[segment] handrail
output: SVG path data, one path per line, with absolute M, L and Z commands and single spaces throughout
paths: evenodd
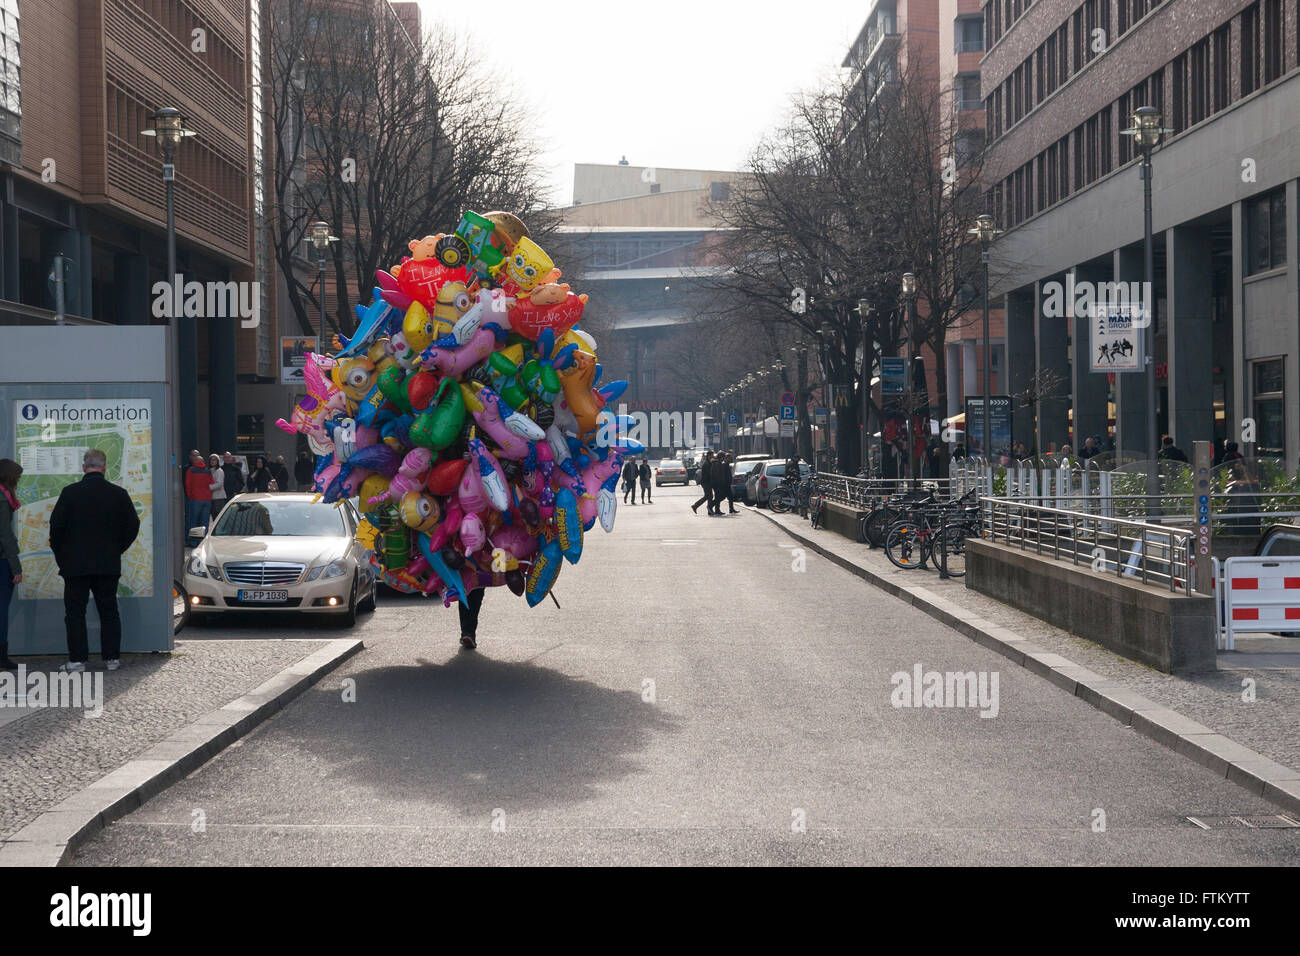
M 981 517 L 988 535 L 996 542 L 1000 537 L 1009 547 L 1016 538 L 1024 551 L 1032 546 L 1038 554 L 1050 553 L 1054 560 L 1062 560 L 1064 552 L 1077 567 L 1080 557 L 1106 573 L 1113 569 L 1119 577 L 1140 576 L 1143 583 L 1166 582 L 1170 591 L 1182 590 L 1184 594 L 1191 595 L 1194 530 L 1149 522 L 1030 504 L 1014 499 L 980 496 Z

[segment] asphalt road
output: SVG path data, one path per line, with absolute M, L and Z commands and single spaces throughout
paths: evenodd
M 1271 806 L 810 553 L 803 555 L 780 529 L 750 513 L 713 519 L 689 512 L 695 486 L 657 489 L 653 506 L 620 507 L 615 534 L 589 534 L 581 564 L 563 569 L 555 590 L 563 609 L 548 603 L 531 610 L 504 591 L 485 600 L 477 652 L 460 651 L 455 611 L 427 601 L 389 599 L 356 627 L 368 648 L 241 742 L 94 839 L 77 854 L 80 864 L 771 864 L 1298 864 L 1300 830 L 1201 830 L 1186 816 L 1276 812 Z M 972 708 L 895 708 L 891 674 L 924 670 L 998 673 L 998 714 L 988 719 Z M 268 635 L 240 621 L 211 636 Z

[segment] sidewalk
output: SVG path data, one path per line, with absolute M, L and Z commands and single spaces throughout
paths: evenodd
M 247 693 L 331 643 L 327 639 L 226 640 L 178 638 L 172 654 L 124 654 L 121 670 L 109 673 L 96 658 L 87 667 L 103 678 L 103 713 L 98 718 L 86 718 L 82 709 L 60 708 L 0 707 L 0 840 L 7 840 L 40 815 L 132 761 L 169 736 Z M 29 673 L 54 671 L 66 657 L 24 657 L 19 659 Z
M 1188 743 L 1208 732 L 1230 740 L 1203 741 L 1228 754 L 1232 741 L 1281 766 L 1265 766 L 1275 779 L 1286 778 L 1285 794 L 1272 793 L 1272 798 L 1296 811 L 1300 805 L 1300 640 L 1266 635 L 1240 635 L 1236 652 L 1219 652 L 1217 672 L 1187 676 L 1171 676 L 1120 656 L 1010 606 L 966 588 L 962 577 L 941 581 L 936 572 L 924 569 L 900 570 L 882 552 L 823 529 L 813 530 L 806 518 L 760 511 L 762 517 L 781 526 L 795 538 L 889 592 L 902 591 L 898 596 L 945 622 L 967 625 L 974 640 L 988 635 L 1027 654 L 1040 651 L 1060 658 L 1046 675 L 1060 684 L 1062 673 L 1079 679 L 1078 696 L 1091 700 L 1096 695 L 1085 692 L 1085 678 L 1127 691 L 1131 705 L 1139 704 L 1135 694 L 1171 714 L 1165 730 L 1175 726 L 1179 714 L 1185 727 L 1177 735 L 1146 730 L 1152 736 L 1205 764 L 1213 766 L 1258 793 L 1268 789 L 1263 780 L 1245 779 Z M 1249 681 L 1253 681 L 1254 700 L 1242 699 Z M 1093 700 L 1093 704 L 1115 714 L 1117 709 Z M 1243 764 L 1259 759 L 1243 754 Z M 1141 706 L 1126 706 L 1129 712 L 1145 709 Z

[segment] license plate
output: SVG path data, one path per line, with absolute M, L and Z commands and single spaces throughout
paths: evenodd
M 239 601 L 249 603 L 282 603 L 288 600 L 288 590 L 275 590 L 255 589 L 249 590 L 241 589 L 236 592 Z

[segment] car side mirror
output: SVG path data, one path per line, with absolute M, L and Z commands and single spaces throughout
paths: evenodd
M 190 529 L 187 535 L 192 538 L 202 538 L 207 535 L 208 531 L 207 527 L 201 526 L 197 526 Z

